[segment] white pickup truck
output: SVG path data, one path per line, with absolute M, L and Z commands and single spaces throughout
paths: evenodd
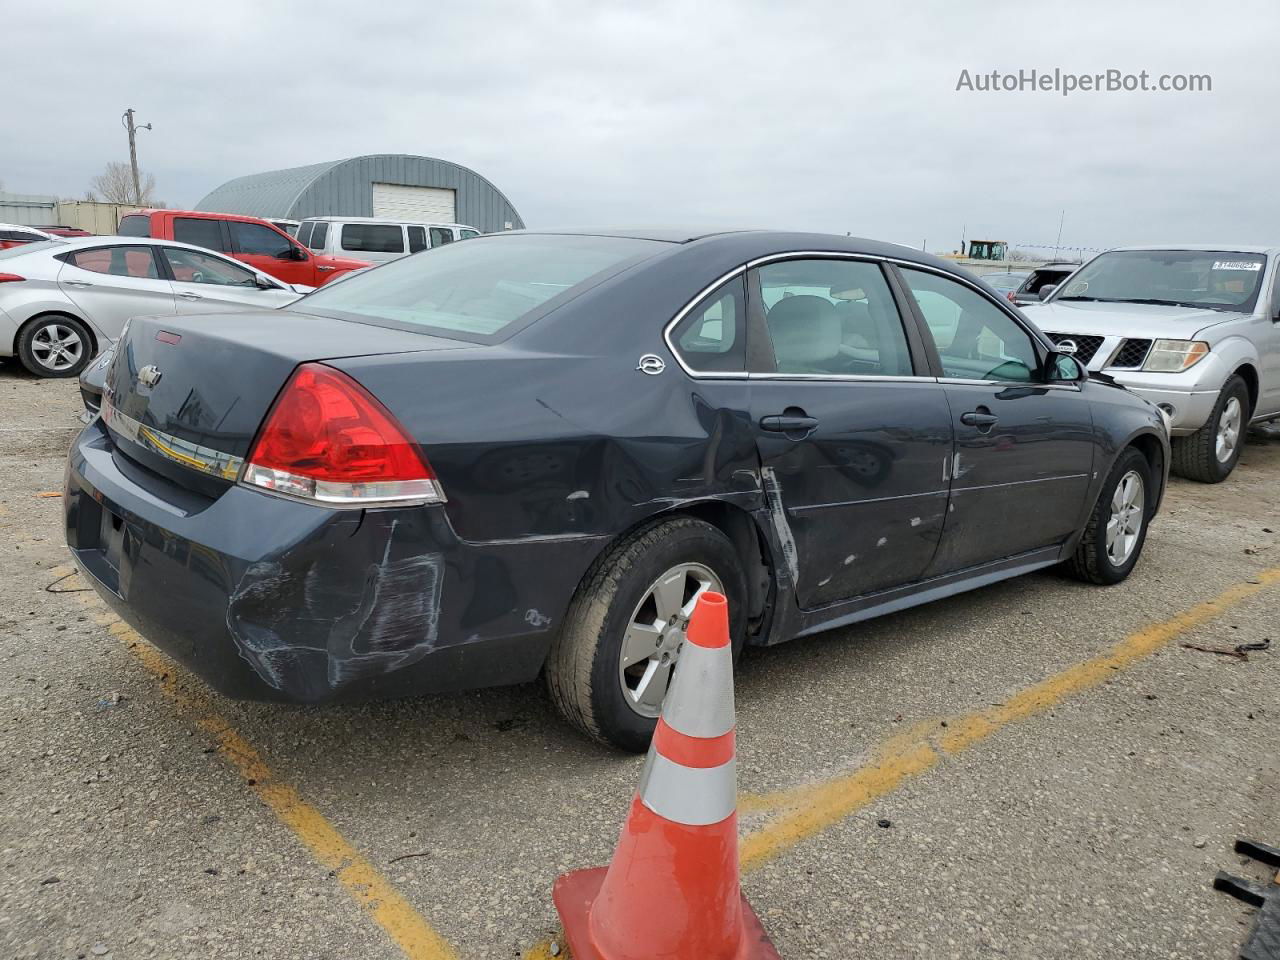
M 1074 348 L 1075 357 L 1091 371 L 1103 372 L 1161 408 L 1169 418 L 1173 442 L 1171 471 L 1188 478 L 1213 483 L 1224 481 L 1236 466 L 1249 424 L 1280 418 L 1280 248 L 1243 245 L 1171 245 L 1115 249 L 1102 253 L 1065 279 L 1041 304 L 1025 307 L 1026 314 L 1061 347 Z

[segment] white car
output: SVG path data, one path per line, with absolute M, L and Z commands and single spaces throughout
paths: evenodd
M 30 372 L 43 377 L 77 376 L 95 354 L 114 343 L 128 319 L 137 315 L 176 315 L 231 309 L 267 309 L 291 303 L 313 288 L 283 282 L 242 263 L 190 244 L 145 238 L 97 236 L 34 242 L 0 251 L 0 358 L 15 355 Z
M 1280 418 L 1280 248 L 1242 245 L 1172 245 L 1116 249 L 1101 254 L 1070 275 L 1043 304 L 1024 307 L 1026 316 L 1090 370 L 1105 374 L 1162 409 L 1170 422 L 1173 473 L 1210 484 L 1224 480 L 1237 464 L 1248 424 Z
M 462 224 L 395 220 L 357 217 L 318 217 L 302 221 L 295 235 L 299 241 L 314 252 L 343 257 L 353 256 L 379 264 L 424 250 L 481 235 L 478 229 Z

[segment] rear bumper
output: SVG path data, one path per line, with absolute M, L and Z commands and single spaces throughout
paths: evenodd
M 64 500 L 65 538 L 79 567 L 107 603 L 138 632 L 223 693 L 236 698 L 312 702 L 430 693 L 528 681 L 537 676 L 576 585 L 602 544 L 597 537 L 542 538 L 476 544 L 457 539 L 441 506 L 361 511 L 331 510 L 233 486 L 215 500 L 191 494 L 124 458 L 96 419 L 85 427 L 70 451 Z

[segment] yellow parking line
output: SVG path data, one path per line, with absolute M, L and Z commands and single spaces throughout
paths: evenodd
M 395 943 L 409 960 L 456 960 L 457 954 L 427 921 L 361 853 L 315 807 L 306 802 L 292 786 L 278 779 L 260 754 L 213 708 L 181 690 L 174 679 L 175 664 L 148 643 L 135 631 L 114 616 L 99 617 L 110 633 L 122 640 L 145 669 L 159 680 L 163 693 L 215 739 L 218 753 L 242 778 L 254 793 L 336 878 L 352 898 Z M 93 593 L 79 594 L 91 605 L 106 609 Z
M 1163 622 L 1136 631 L 1099 656 L 1074 665 L 1009 697 L 1003 705 L 945 719 L 946 725 L 930 723 L 896 739 L 873 763 L 838 778 L 770 795 L 744 797 L 742 807 L 747 810 L 783 809 L 781 816 L 745 837 L 740 847 L 743 871 L 750 871 L 892 791 L 905 780 L 932 768 L 943 754 L 952 756 L 982 741 L 1012 723 L 1050 710 L 1068 697 L 1095 686 L 1267 587 L 1280 583 L 1280 567 L 1275 567 Z
M 740 813 L 780 811 L 779 816 L 743 838 L 740 849 L 742 872 L 750 872 L 895 790 L 907 780 L 933 769 L 944 756 L 954 755 L 977 744 L 1011 724 L 1050 710 L 1072 695 L 1090 689 L 1268 587 L 1280 584 L 1280 567 L 1273 567 L 1175 616 L 1132 633 L 1103 654 L 1074 665 L 1010 696 L 1003 705 L 953 717 L 923 722 L 882 744 L 871 762 L 849 773 L 835 778 L 767 794 L 745 794 L 739 797 Z M 544 940 L 525 952 L 522 960 L 542 960 L 549 955 L 550 941 Z

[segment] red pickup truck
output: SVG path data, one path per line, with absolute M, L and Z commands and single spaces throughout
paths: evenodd
M 317 287 L 346 272 L 371 266 L 371 262 L 315 253 L 302 246 L 293 238 L 265 220 L 232 214 L 156 209 L 128 214 L 120 220 L 118 235 L 158 238 L 188 243 L 214 250 L 246 263 L 287 283 Z

